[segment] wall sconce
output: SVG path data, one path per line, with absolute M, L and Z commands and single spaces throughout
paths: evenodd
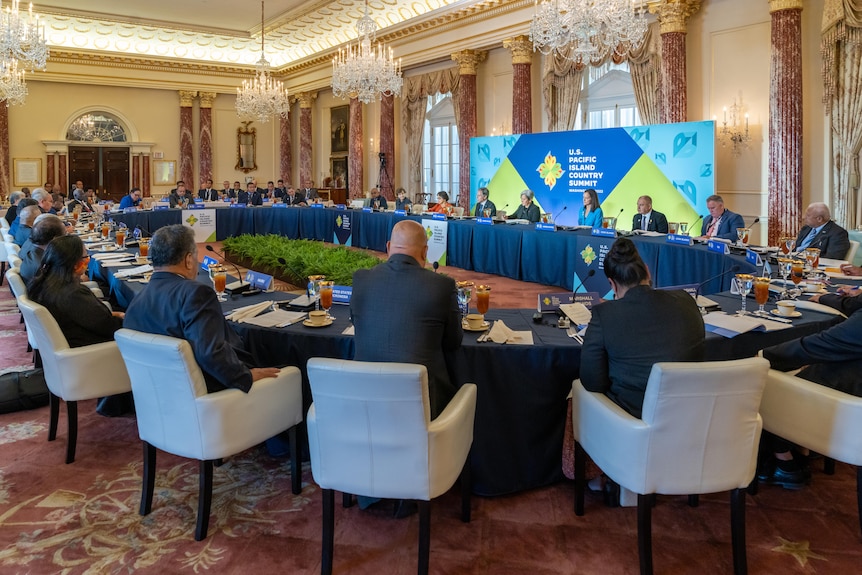
M 504 136 L 511 135 L 512 132 L 510 122 L 504 121 L 497 127 L 492 128 L 491 136 Z
M 749 120 L 749 115 L 743 112 L 743 106 L 734 99 L 733 104 L 729 107 L 723 107 L 723 119 L 721 127 L 718 134 L 719 141 L 722 147 L 730 147 L 732 155 L 736 157 L 740 156 L 743 149 L 747 149 L 750 145 Z M 716 120 L 715 115 L 712 120 Z

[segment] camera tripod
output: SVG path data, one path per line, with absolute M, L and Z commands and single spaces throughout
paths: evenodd
M 379 165 L 378 178 L 376 186 L 379 191 L 385 196 L 383 193 L 385 189 L 390 189 L 394 196 L 394 190 L 390 178 L 386 169 L 386 158 L 385 153 L 381 152 L 378 154 L 379 160 Z

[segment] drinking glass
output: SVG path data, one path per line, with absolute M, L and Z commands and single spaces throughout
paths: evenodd
M 95 221 L 92 219 L 91 218 L 88 222 L 88 228 L 89 232 L 93 232 L 95 228 Z
M 212 279 L 219 303 L 228 300 L 225 296 L 226 282 L 226 272 L 224 267 L 218 266 L 211 274 Z
M 107 240 L 109 237 L 110 229 L 111 227 L 109 222 L 106 221 L 101 223 L 101 231 L 102 239 Z
M 739 245 L 745 245 L 748 243 L 750 228 L 738 228 L 736 229 L 738 240 Z
M 140 238 L 138 242 L 139 244 L 139 256 L 142 258 L 147 258 L 148 256 L 149 243 L 150 239 L 148 238 Z
M 605 228 L 611 229 L 615 229 L 616 225 L 616 217 L 604 217 L 602 221 L 602 227 Z
M 788 237 L 784 239 L 784 246 L 785 246 L 787 250 L 785 253 L 791 253 L 795 250 L 796 244 L 795 238 L 789 237 Z
M 320 282 L 325 279 L 325 275 L 308 275 L 307 296 L 315 301 L 315 309 L 319 309 L 320 301 L 319 303 L 320 286 Z
M 788 277 L 790 276 L 793 259 L 789 258 L 778 258 L 779 266 L 780 273 L 783 279 L 785 286 L 788 282 Z
M 326 314 L 327 319 L 330 320 L 336 319 L 330 315 L 330 309 L 333 303 L 333 291 L 334 281 L 329 280 L 319 281 L 320 299 L 320 303 Z
M 126 228 L 118 228 L 115 233 L 115 241 L 116 245 L 119 249 L 123 249 L 125 244 Z
M 474 282 L 470 281 L 462 281 L 456 283 L 457 291 L 457 298 L 462 321 L 464 321 L 469 312 L 469 303 L 471 299 L 474 286 Z
M 483 213 L 486 218 L 491 216 L 491 209 L 489 208 L 484 208 Z
M 753 283 L 755 299 L 759 306 L 758 313 L 765 313 L 765 309 L 764 307 L 769 297 L 769 292 L 770 278 L 766 277 L 755 277 Z
M 804 251 L 804 255 L 807 263 L 812 271 L 816 271 L 819 265 L 820 249 L 818 248 L 806 248 Z
M 751 291 L 753 284 L 754 276 L 750 274 L 736 274 L 737 286 L 742 299 L 741 306 L 740 315 L 744 315 L 746 312 L 746 300 L 747 296 Z
M 675 222 L 669 222 L 668 225 L 668 233 L 671 234 L 677 234 L 679 227 L 679 223 Z
M 801 260 L 793 259 L 791 266 L 791 279 L 794 285 L 798 285 L 802 281 L 804 274 L 804 266 L 805 262 Z
M 686 222 L 679 222 L 679 226 L 678 231 L 680 235 L 688 235 L 688 223 Z
M 781 252 L 786 255 L 790 252 L 790 241 L 793 241 L 793 238 L 785 237 L 781 237 L 778 241 L 778 246 Z
M 478 313 L 484 316 L 488 312 L 490 301 L 490 293 L 491 289 L 490 286 L 485 285 L 481 285 L 476 288 L 477 304 L 477 309 Z

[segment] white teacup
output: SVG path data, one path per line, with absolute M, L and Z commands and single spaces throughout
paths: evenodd
M 326 320 L 326 312 L 318 310 L 319 311 L 313 311 L 309 312 L 308 317 L 310 322 L 314 325 L 323 325 Z
M 777 311 L 778 315 L 785 316 L 791 316 L 795 314 L 796 303 L 793 301 L 783 301 L 785 300 L 777 302 Z
M 484 323 L 484 316 L 480 314 L 467 314 L 466 319 L 467 323 L 470 329 L 481 329 Z

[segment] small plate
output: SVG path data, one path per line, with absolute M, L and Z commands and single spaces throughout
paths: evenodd
M 333 319 L 331 318 L 326 320 L 321 324 L 316 324 L 312 323 L 310 319 L 307 319 L 302 322 L 304 326 L 309 327 L 316 328 L 329 326 L 333 323 Z
M 134 263 L 139 265 L 143 265 L 148 264 L 153 262 L 149 259 L 144 257 L 137 257 L 134 259 Z
M 787 318 L 797 318 L 802 316 L 802 313 L 798 311 L 794 311 L 794 313 L 787 315 L 783 315 L 778 313 L 778 310 L 774 309 L 769 311 L 771 312 L 770 313 L 778 317 Z
M 96 251 L 108 252 L 112 251 L 116 251 L 118 248 L 114 245 L 104 245 L 106 246 L 98 247 Z
M 462 328 L 464 331 L 475 332 L 479 332 L 487 330 L 490 327 L 490 323 L 485 320 L 480 328 L 471 328 L 466 321 L 462 321 Z

